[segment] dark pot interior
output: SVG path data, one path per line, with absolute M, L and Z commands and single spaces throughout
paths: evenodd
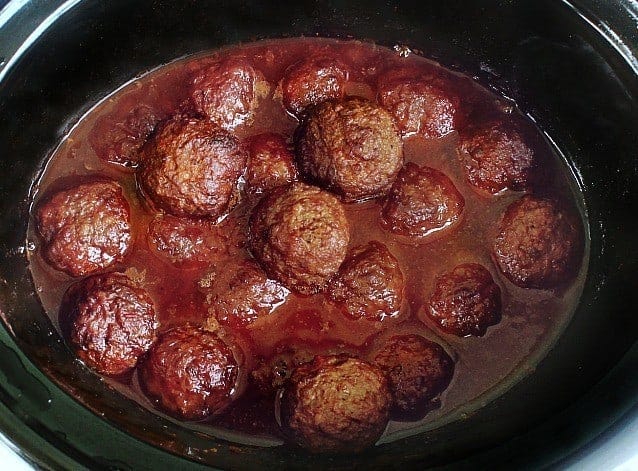
M 587 1 L 595 11 L 577 10 L 567 3 L 550 0 L 528 1 L 367 2 L 315 1 L 295 3 L 256 1 L 228 2 L 100 1 L 65 2 L 64 12 L 16 60 L 9 60 L 0 73 L 0 212 L 3 224 L 0 228 L 1 265 L 0 306 L 4 322 L 0 329 L 0 427 L 35 461 L 47 467 L 74 467 L 79 464 L 95 469 L 175 469 L 199 462 L 224 469 L 362 467 L 366 468 L 447 466 L 535 467 L 557 463 L 612 424 L 637 402 L 638 320 L 632 308 L 638 300 L 636 241 L 638 237 L 638 200 L 634 194 L 638 177 L 638 80 L 628 58 L 593 27 L 596 13 L 607 16 L 622 37 L 625 28 L 622 1 L 610 9 Z M 533 373 L 507 393 L 472 416 L 429 433 L 378 446 L 361 455 L 341 457 L 308 456 L 288 449 L 239 446 L 191 431 L 148 412 L 111 389 L 73 359 L 40 307 L 27 267 L 25 239 L 30 187 L 52 149 L 79 117 L 110 91 L 138 74 L 183 55 L 241 41 L 299 35 L 368 39 L 384 45 L 405 44 L 451 68 L 461 70 L 517 101 L 564 154 L 582 189 L 591 232 L 589 272 L 581 304 L 561 340 Z M 20 17 L 1 26 L 0 39 L 8 58 L 29 31 L 62 2 L 32 2 L 23 5 Z

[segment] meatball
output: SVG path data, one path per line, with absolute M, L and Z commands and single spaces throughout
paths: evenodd
M 284 303 L 289 293 L 287 289 L 276 281 L 269 279 L 259 265 L 251 261 L 247 261 L 232 269 L 226 266 L 214 277 L 213 286 L 207 296 L 207 300 L 218 321 L 224 324 L 229 324 L 233 326 L 246 326 L 271 313 L 279 306 Z
M 239 366 L 231 348 L 215 334 L 192 325 L 186 324 L 163 333 L 150 350 L 146 359 L 140 363 L 140 378 L 145 391 L 164 409 L 172 415 L 189 420 L 195 420 L 220 412 L 231 403 L 239 372 Z
M 38 206 L 36 213 L 36 227 L 42 237 L 43 245 L 42 255 L 53 267 L 75 277 L 91 274 L 109 267 L 122 260 L 129 251 L 132 243 L 129 205 L 119 184 L 113 181 L 98 181 L 79 185 L 73 188 L 55 193 Z
M 260 97 L 265 95 L 267 85 L 263 78 L 244 58 L 230 58 L 223 61 L 215 63 L 204 70 L 194 78 L 191 89 L 190 96 L 194 109 L 227 131 L 232 131 L 238 126 L 252 119 Z
M 246 191 L 250 194 L 261 194 L 279 186 L 283 186 L 297 179 L 297 171 L 294 162 L 294 156 L 284 137 L 273 133 L 266 133 L 252 137 L 249 142 L 249 159 L 245 177 L 246 183 Z
M 245 169 L 247 154 L 234 136 L 206 120 L 178 115 L 162 123 L 159 128 L 141 149 L 141 163 L 138 175 L 141 186 L 154 203 L 176 216 L 185 216 L 217 218 L 228 210 L 236 190 L 237 181 Z
M 299 367 L 294 371 L 290 380 L 281 397 L 280 410 L 282 425 L 292 441 L 313 453 L 341 453 L 358 452 L 374 444 L 382 434 L 387 424 L 391 399 L 386 380 L 382 372 L 375 367 L 359 359 L 333 356 L 315 358 L 313 362 Z
M 419 134 L 426 138 L 436 138 L 441 137 L 455 130 L 455 118 L 458 100 L 455 96 L 444 90 L 442 84 L 430 77 L 424 77 L 421 72 L 399 69 L 393 69 L 382 76 L 378 83 L 378 102 L 392 114 L 400 131 L 403 136 Z
M 579 227 L 573 216 L 560 208 L 554 201 L 526 195 L 508 207 L 500 224 L 500 231 L 494 243 L 493 257 L 503 274 L 516 285 L 525 288 L 551 289 L 563 284 L 572 279 L 581 256 L 582 242 Z
M 338 275 L 331 280 L 327 289 L 327 294 L 330 299 L 341 305 L 343 312 L 348 316 L 354 319 L 364 318 L 375 321 L 381 321 L 387 317 L 398 315 L 403 298 L 404 278 L 397 259 L 389 252 L 386 246 L 375 240 L 365 245 L 354 249 L 341 266 Z
M 330 99 L 341 99 L 344 95 L 344 86 L 348 79 L 348 73 L 345 65 L 333 58 L 327 57 L 316 57 L 297 62 L 290 67 L 282 81 L 282 97 L 284 105 L 292 114 L 299 115 L 310 105 L 315 105 Z
M 403 149 L 401 139 L 390 114 L 382 108 L 366 100 L 359 98 L 352 98 L 341 102 L 328 101 L 314 107 L 309 113 L 297 132 L 296 141 L 297 160 L 300 171 L 317 184 L 338 194 L 346 201 L 356 201 L 375 197 L 384 193 L 390 188 L 403 164 Z
M 410 162 L 402 169 L 383 204 L 381 213 L 383 226 L 390 231 L 400 235 L 421 238 L 442 230 L 446 229 L 460 219 L 465 204 L 464 199 L 452 182 L 446 175 L 439 171 L 428 167 L 420 167 Z
M 507 189 L 516 190 L 525 190 L 529 188 L 533 176 L 535 161 L 533 152 L 518 132 L 507 128 L 502 124 L 496 123 L 481 128 L 462 136 L 459 145 L 459 154 L 467 175 L 468 180 L 474 188 L 493 194 L 497 194 Z
M 138 360 L 151 346 L 155 340 L 158 323 L 153 302 L 147 292 L 122 273 L 110 273 L 101 275 L 94 275 L 71 286 L 65 294 L 60 311 L 60 321 L 67 339 L 79 358 L 91 368 L 102 374 L 115 375 L 124 373 L 136 366 Z
M 337 272 L 346 255 L 350 235 L 349 227 L 343 207 L 334 196 L 315 187 L 300 183 L 294 183 L 289 186 L 276 189 L 260 201 L 250 220 L 250 250 L 269 276 L 281 282 L 287 287 L 303 294 L 313 294 L 322 290 L 329 278 Z
M 392 397 L 392 405 L 393 413 L 401 417 L 422 415 L 433 406 L 432 401 L 447 388 L 453 375 L 454 367 L 454 362 L 441 346 L 418 335 L 410 334 L 391 337 L 376 356 L 374 362 L 387 376 L 389 387 Z
M 500 289 L 487 269 L 477 263 L 469 263 L 456 266 L 453 270 L 437 277 L 434 290 L 429 303 L 427 314 L 442 330 L 460 337 L 473 335 L 478 336 L 484 335 L 489 326 L 497 324 L 501 317 L 501 304 Z

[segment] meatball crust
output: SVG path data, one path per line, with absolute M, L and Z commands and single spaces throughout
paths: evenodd
M 239 372 L 239 367 L 230 347 L 215 334 L 192 325 L 188 324 L 164 332 L 150 350 L 145 360 L 140 365 L 140 378 L 147 394 L 151 397 L 165 410 L 172 415 L 188 420 L 196 420 L 220 412 L 231 403 Z
M 129 205 L 119 184 L 113 181 L 97 181 L 90 183 L 86 183 L 67 190 L 60 191 L 45 199 L 38 207 L 36 213 L 36 225 L 43 242 L 42 255 L 53 267 L 75 277 L 91 274 L 109 267 L 122 260 L 129 251 L 132 243 L 132 235 Z
M 533 177 L 535 162 L 534 154 L 530 147 L 526 144 L 521 134 L 514 130 L 506 128 L 502 123 L 493 123 L 462 136 L 459 145 L 459 153 L 469 182 L 475 188 L 493 194 L 497 194 L 507 189 L 520 191 L 529 189 Z
M 410 334 L 391 337 L 376 356 L 374 362 L 387 376 L 389 387 L 392 397 L 392 408 L 394 413 L 400 415 L 421 414 L 433 406 L 432 401 L 447 388 L 453 375 L 454 367 L 454 362 L 441 346 L 418 335 Z
M 331 279 L 327 289 L 327 295 L 333 301 L 339 304 L 346 315 L 354 319 L 363 318 L 374 321 L 382 321 L 387 317 L 396 316 L 399 312 L 403 298 L 404 278 L 398 262 L 385 245 L 375 240 L 365 245 L 354 249 L 344 262 L 337 275 Z
M 429 167 L 420 167 L 410 162 L 402 169 L 383 204 L 381 213 L 383 226 L 388 230 L 397 234 L 411 237 L 422 238 L 439 231 L 446 229 L 460 219 L 465 203 L 464 199 L 452 182 L 446 175 L 439 171 Z
M 94 275 L 71 286 L 66 292 L 61 306 L 60 317 L 65 335 L 77 355 L 86 365 L 102 374 L 109 375 L 116 375 L 124 373 L 136 366 L 140 356 L 146 353 L 156 339 L 158 324 L 153 302 L 147 292 L 122 273 L 110 273 L 101 275 Z
M 374 444 L 382 434 L 388 422 L 389 410 L 391 399 L 385 376 L 377 368 L 362 360 L 338 356 L 315 357 L 313 362 L 298 367 L 294 372 L 281 397 L 281 423 L 293 442 L 313 453 L 345 453 L 358 452 Z
M 513 283 L 524 288 L 550 289 L 560 286 L 573 278 L 581 256 L 582 238 L 579 225 L 573 216 L 560 208 L 553 201 L 525 195 L 507 208 L 500 224 L 500 231 L 494 242 L 493 257 L 502 273 Z
M 380 104 L 392 114 L 400 131 L 403 136 L 419 134 L 426 138 L 436 138 L 441 137 L 455 130 L 455 117 L 458 105 L 458 99 L 447 91 L 435 80 L 416 71 L 394 69 L 384 74 L 379 80 L 377 99 Z
M 474 263 L 470 263 L 457 266 L 452 270 L 437 277 L 434 290 L 429 303 L 427 314 L 443 331 L 462 337 L 471 335 L 478 336 L 483 336 L 489 326 L 497 324 L 501 318 L 501 302 L 500 289 L 493 279 L 489 271 L 481 265 Z
M 246 182 L 245 189 L 250 194 L 262 194 L 274 188 L 288 184 L 297 179 L 297 171 L 294 161 L 294 155 L 284 137 L 278 134 L 266 133 L 252 137 L 249 142 L 249 159 L 245 177 Z
M 238 326 L 246 326 L 253 323 L 259 318 L 269 315 L 288 298 L 289 290 L 276 281 L 269 279 L 265 273 L 257 263 L 250 261 L 246 261 L 230 269 L 227 265 L 215 277 L 212 288 L 207 295 L 207 302 L 218 321 L 225 325 Z
M 328 57 L 316 57 L 298 61 L 290 67 L 282 81 L 282 100 L 287 110 L 296 115 L 300 115 L 309 105 L 315 105 L 330 99 L 341 99 L 344 95 L 344 86 L 348 79 L 348 73 L 345 65 L 336 59 Z
M 326 101 L 312 108 L 298 130 L 296 138 L 296 156 L 300 171 L 317 184 L 339 195 L 346 201 L 356 201 L 372 198 L 385 193 L 393 183 L 403 163 L 403 152 L 402 141 L 390 114 L 382 108 L 366 100 L 359 98 L 351 98 L 344 101 Z
M 277 188 L 260 201 L 250 218 L 250 246 L 252 253 L 270 277 L 279 281 L 289 288 L 303 294 L 313 294 L 322 290 L 329 278 L 337 272 L 346 255 L 350 235 L 348 222 L 342 205 L 334 196 L 315 187 L 300 183 L 294 183 L 286 187 Z
M 207 120 L 183 116 L 176 116 L 159 125 L 158 129 L 141 149 L 141 163 L 138 175 L 140 185 L 153 202 L 163 209 L 177 216 L 205 217 L 216 218 L 227 212 L 237 188 L 237 181 L 245 169 L 247 154 L 236 138 Z
M 251 120 L 257 107 L 260 96 L 264 94 L 265 80 L 244 58 L 230 58 L 223 61 L 214 63 L 194 78 L 190 94 L 191 101 L 194 109 L 227 131 L 232 131 L 238 126 Z

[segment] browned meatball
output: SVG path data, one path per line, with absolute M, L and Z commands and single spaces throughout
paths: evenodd
M 393 400 L 393 412 L 401 417 L 422 415 L 433 406 L 432 401 L 447 388 L 453 375 L 454 367 L 454 362 L 441 346 L 418 335 L 409 334 L 391 337 L 376 356 L 374 363 L 387 375 L 389 387 Z
M 284 303 L 289 293 L 287 289 L 276 281 L 269 279 L 257 263 L 250 261 L 246 261 L 234 267 L 225 266 L 216 273 L 211 289 L 207 295 L 207 302 L 219 322 L 233 326 L 246 326 L 271 313 L 279 306 Z
M 279 186 L 285 185 L 297 179 L 297 171 L 294 162 L 294 156 L 288 144 L 283 136 L 272 133 L 264 133 L 251 138 L 248 145 L 249 151 L 249 160 L 245 177 L 246 183 L 246 191 L 251 194 L 261 194 Z
M 129 207 L 119 184 L 113 181 L 99 181 L 80 185 L 67 190 L 60 191 L 45 199 L 37 208 L 36 217 L 37 228 L 43 239 L 43 257 L 55 268 L 65 272 L 72 276 L 84 276 L 107 268 L 122 260 L 129 251 L 132 241 Z
M 346 201 L 354 201 L 368 199 L 385 193 L 393 183 L 403 163 L 403 149 L 401 139 L 390 114 L 382 108 L 366 100 L 358 98 L 352 98 L 341 102 L 328 101 L 314 107 L 309 113 L 297 132 L 296 141 L 297 162 L 302 173 L 319 185 L 336 193 Z
M 527 195 L 507 207 L 500 225 L 500 231 L 494 243 L 493 256 L 502 273 L 515 284 L 524 288 L 550 289 L 565 283 L 573 278 L 576 266 L 580 260 L 582 245 L 582 237 L 577 223 L 574 217 L 560 208 L 552 201 Z
M 378 84 L 378 102 L 392 114 L 402 135 L 407 136 L 419 134 L 427 138 L 437 138 L 452 132 L 455 128 L 455 118 L 458 101 L 455 95 L 445 90 L 443 85 L 438 81 L 419 72 L 406 69 L 393 69 L 380 77 Z
M 501 302 L 500 289 L 487 269 L 477 263 L 469 263 L 456 266 L 453 270 L 437 277 L 434 290 L 429 303 L 428 315 L 444 331 L 461 337 L 470 335 L 481 336 L 485 334 L 487 327 L 497 324 L 501 317 Z
M 300 366 L 294 372 L 281 398 L 281 423 L 293 442 L 314 453 L 341 453 L 358 452 L 374 444 L 382 434 L 387 424 L 391 399 L 385 376 L 377 368 L 359 359 L 329 356 L 318 357 L 311 363 Z
M 381 214 L 384 227 L 392 232 L 406 236 L 421 238 L 449 227 L 460 219 L 465 203 L 463 198 L 449 178 L 440 171 L 427 167 L 420 167 L 410 161 L 400 172 L 383 205 Z
M 328 297 L 341 305 L 344 313 L 354 319 L 364 318 L 375 321 L 381 321 L 387 317 L 398 315 L 403 298 L 404 278 L 398 262 L 385 245 L 373 240 L 365 245 L 354 249 L 342 265 L 337 276 L 330 281 L 327 291 Z
M 506 189 L 517 190 L 525 190 L 529 188 L 533 175 L 535 162 L 533 152 L 518 132 L 512 129 L 508 129 L 501 123 L 493 123 L 462 136 L 459 146 L 459 153 L 467 175 L 468 181 L 476 188 L 492 194 L 496 194 Z
M 292 114 L 300 115 L 309 105 L 315 105 L 330 99 L 339 99 L 343 97 L 345 84 L 348 79 L 348 73 L 345 65 L 336 59 L 328 57 L 315 57 L 297 62 L 290 67 L 282 81 L 282 97 L 284 105 Z
M 245 169 L 247 154 L 236 138 L 207 120 L 182 116 L 176 116 L 160 124 L 158 129 L 141 149 L 141 158 L 139 180 L 141 186 L 154 203 L 174 215 L 217 218 L 227 211 L 235 192 L 238 179 Z
M 140 378 L 145 391 L 167 412 L 180 418 L 191 420 L 200 419 L 219 412 L 231 403 L 239 372 L 239 367 L 231 348 L 215 334 L 188 324 L 170 330 L 161 335 L 159 339 L 150 350 L 148 356 L 140 365 Z
M 140 358 L 151 346 L 155 340 L 158 323 L 154 308 L 153 302 L 147 292 L 123 274 L 110 273 L 102 275 L 95 275 L 73 285 L 66 292 L 60 309 L 60 321 L 67 339 L 79 358 L 91 368 L 103 374 L 114 375 L 124 373 L 134 367 Z
M 329 278 L 337 272 L 346 255 L 350 235 L 348 222 L 342 205 L 334 196 L 315 187 L 300 183 L 294 183 L 289 186 L 277 188 L 263 199 L 255 209 L 250 221 L 250 246 L 253 254 L 269 276 L 281 282 L 286 286 L 302 294 L 312 294 L 322 290 Z
M 244 58 L 231 58 L 220 62 L 214 63 L 194 78 L 190 95 L 192 104 L 195 110 L 226 130 L 231 131 L 238 126 L 251 120 L 257 107 L 260 96 L 264 95 L 266 84 L 263 78 Z

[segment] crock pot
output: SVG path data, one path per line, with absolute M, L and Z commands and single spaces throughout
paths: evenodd
M 286 468 L 312 469 L 389 468 L 535 468 L 580 463 L 610 443 L 627 443 L 638 408 L 638 317 L 634 312 L 638 299 L 637 254 L 638 216 L 638 3 L 629 0 L 369 1 L 312 0 L 295 2 L 247 1 L 12 0 L 0 13 L 0 315 L 0 429 L 28 460 L 43 468 L 140 469 L 180 469 L 207 466 L 225 469 Z M 75 122 L 102 97 L 142 72 L 185 55 L 233 43 L 301 35 L 364 39 L 388 46 L 405 45 L 451 68 L 470 74 L 485 85 L 515 100 L 562 153 L 582 190 L 590 231 L 590 257 L 585 291 L 571 323 L 553 349 L 529 375 L 508 392 L 470 416 L 433 431 L 382 444 L 356 456 L 328 457 L 282 447 L 248 446 L 196 432 L 159 417 L 120 395 L 75 361 L 43 311 L 29 274 L 26 255 L 31 243 L 25 239 L 30 189 L 50 152 Z M 638 453 L 637 438 L 627 453 Z

